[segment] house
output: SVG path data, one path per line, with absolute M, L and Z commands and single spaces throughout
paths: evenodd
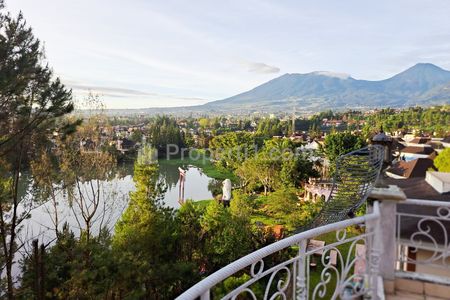
M 425 144 L 430 141 L 431 141 L 431 138 L 427 137 L 415 137 L 415 138 L 409 141 L 409 143 L 414 144 Z
M 407 161 L 412 160 L 419 158 L 428 158 L 431 154 L 435 153 L 435 151 L 432 147 L 414 146 L 407 146 L 402 149 L 396 151 L 396 155 L 402 159 Z
M 445 138 L 441 141 L 441 142 L 444 147 L 446 148 L 450 148 L 450 136 L 449 136 Z
M 314 151 L 320 149 L 320 145 L 317 141 L 313 140 L 305 145 L 303 145 L 299 148 L 303 151 Z
M 433 164 L 433 160 L 429 158 L 418 158 L 413 160 L 407 161 L 402 160 L 395 163 L 389 168 L 386 171 L 386 175 L 392 178 L 400 179 L 404 179 L 416 177 L 420 177 L 424 178 L 427 170 L 432 169 L 436 170 Z
M 124 154 L 129 151 L 134 149 L 135 145 L 136 144 L 132 141 L 126 138 L 121 138 L 123 139 L 118 139 L 116 145 L 116 149 L 122 153 L 123 154 Z
M 431 140 L 426 143 L 426 145 L 427 145 L 436 150 L 443 150 L 444 148 L 443 144 L 441 143 L 443 142 L 437 141 L 431 141 Z

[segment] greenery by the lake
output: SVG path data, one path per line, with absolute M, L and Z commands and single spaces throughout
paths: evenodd
M 164 164 L 168 164 L 178 166 L 188 166 L 190 165 L 195 166 L 201 169 L 203 173 L 212 178 L 220 180 L 229 179 L 235 182 L 237 179 L 236 175 L 231 171 L 227 169 L 223 168 L 219 168 L 212 163 L 211 159 L 208 154 L 204 151 L 200 149 L 190 149 L 190 154 L 187 154 L 182 157 L 178 157 L 167 159 L 161 158 Z

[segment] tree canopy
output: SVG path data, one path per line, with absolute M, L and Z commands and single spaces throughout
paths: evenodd
M 442 151 L 439 154 L 434 160 L 434 164 L 438 170 L 438 171 L 443 172 L 450 172 L 450 148 L 447 148 Z

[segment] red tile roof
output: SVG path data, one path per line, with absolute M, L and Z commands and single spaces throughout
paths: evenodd
M 422 154 L 429 155 L 434 152 L 434 149 L 431 147 L 413 146 L 408 146 L 402 149 L 401 150 L 402 153 L 417 154 Z
M 392 166 L 386 171 L 406 178 L 417 177 L 425 177 L 427 170 L 432 169 L 436 170 L 433 164 L 433 160 L 428 158 L 420 158 L 409 161 L 400 161 L 392 165 Z

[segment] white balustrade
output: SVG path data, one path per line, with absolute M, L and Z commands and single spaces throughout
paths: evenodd
M 378 271 L 380 239 L 375 236 L 379 230 L 380 212 L 378 202 L 374 202 L 371 213 L 358 217 L 319 227 L 293 235 L 260 249 L 237 260 L 207 277 L 176 298 L 182 300 L 190 300 L 199 298 L 205 300 L 212 298 L 217 299 L 220 284 L 230 277 L 248 274 L 246 281 L 220 295 L 220 299 L 235 299 L 240 295 L 245 295 L 250 299 L 352 299 L 364 296 L 373 299 L 377 299 L 377 293 Z M 318 236 L 335 232 L 334 240 L 318 248 L 308 248 L 308 241 Z M 357 248 L 364 249 L 357 252 Z
M 450 202 L 437 201 L 413 199 L 409 199 L 397 205 L 397 210 L 396 214 L 397 222 L 396 232 L 397 252 L 396 277 L 407 277 L 448 284 L 450 284 L 450 243 L 449 239 L 450 227 Z

